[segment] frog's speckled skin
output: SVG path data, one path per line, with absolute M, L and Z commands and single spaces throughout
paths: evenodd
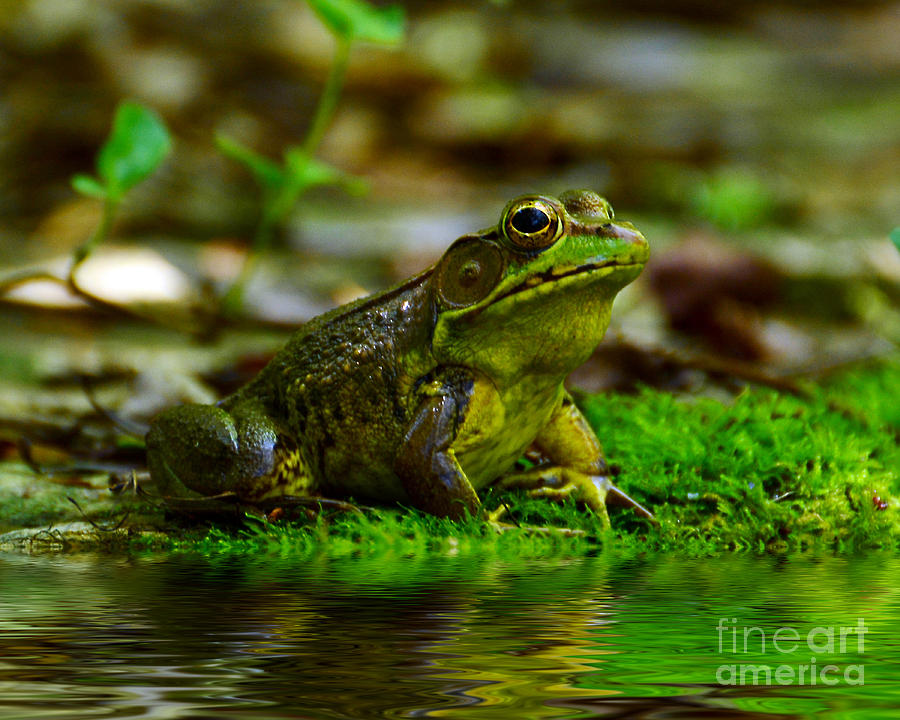
M 147 438 L 150 473 L 166 495 L 194 497 L 232 491 L 249 501 L 277 495 L 315 494 L 407 503 L 438 515 L 460 517 L 479 508 L 477 491 L 509 472 L 520 455 L 533 444 L 547 457 L 549 465 L 515 476 L 525 484 L 551 487 L 563 494 L 571 490 L 591 507 L 603 506 L 605 465 L 598 441 L 562 387 L 566 375 L 587 359 L 604 334 L 615 294 L 639 274 L 648 256 L 647 242 L 630 224 L 613 222 L 609 203 L 590 191 L 571 191 L 558 199 L 529 195 L 509 203 L 497 227 L 458 239 L 437 264 L 397 287 L 331 311 L 305 324 L 254 381 L 215 406 L 189 405 L 169 409 L 155 419 Z

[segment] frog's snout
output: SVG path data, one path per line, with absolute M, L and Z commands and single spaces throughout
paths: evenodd
M 643 235 L 629 224 L 612 224 L 606 227 L 611 233 L 615 237 L 622 242 L 623 250 L 620 264 L 645 264 L 649 258 L 650 251 L 649 244 Z

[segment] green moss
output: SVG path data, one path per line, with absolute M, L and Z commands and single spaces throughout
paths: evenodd
M 586 399 L 584 410 L 605 444 L 608 455 L 621 470 L 618 484 L 654 509 L 661 527 L 647 538 L 658 547 L 705 550 L 739 549 L 764 550 L 793 550 L 822 547 L 850 550 L 875 547 L 896 547 L 900 534 L 897 493 L 900 489 L 900 449 L 896 438 L 900 419 L 900 368 L 895 365 L 850 372 L 828 386 L 812 389 L 808 400 L 761 389 L 746 390 L 729 404 L 706 398 L 680 398 L 648 389 L 633 397 L 599 395 Z M 883 510 L 876 503 L 876 496 L 888 504 Z
M 540 557 L 567 555 L 583 555 L 598 548 L 601 539 L 592 535 L 573 536 L 559 531 L 535 532 L 520 528 L 498 533 L 492 526 L 475 520 L 458 523 L 416 512 L 388 509 L 383 509 L 361 516 L 321 516 L 312 524 L 267 523 L 249 518 L 245 527 L 238 529 L 213 528 L 200 540 L 184 540 L 175 544 L 179 549 L 210 554 L 240 552 L 265 553 L 276 556 L 384 557 L 409 558 L 425 555 L 462 555 Z

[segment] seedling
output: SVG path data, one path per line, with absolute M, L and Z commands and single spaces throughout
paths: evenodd
M 221 311 L 226 315 L 238 314 L 243 306 L 244 290 L 260 259 L 270 245 L 276 228 L 284 222 L 304 192 L 313 187 L 325 185 L 341 185 L 351 193 L 365 192 L 366 184 L 313 157 L 333 116 L 344 81 L 351 48 L 355 41 L 395 46 L 402 40 L 405 22 L 402 9 L 397 6 L 375 8 L 360 0 L 306 0 L 336 40 L 334 59 L 306 138 L 301 145 L 290 146 L 285 150 L 283 162 L 279 164 L 225 136 L 217 136 L 218 147 L 224 154 L 245 166 L 252 174 L 262 191 L 262 209 L 251 246 L 240 273 L 223 298 Z
M 132 315 L 137 313 L 112 304 L 90 293 L 79 286 L 75 276 L 77 269 L 101 243 L 107 240 L 117 212 L 126 194 L 155 171 L 171 150 L 171 140 L 165 124 L 153 110 L 131 101 L 125 101 L 118 106 L 109 138 L 98 153 L 96 163 L 99 178 L 84 174 L 77 174 L 70 179 L 74 189 L 82 194 L 103 201 L 103 210 L 100 223 L 89 239 L 74 251 L 72 264 L 65 279 L 47 272 L 28 272 L 12 276 L 0 283 L 0 296 L 16 287 L 33 281 L 46 280 L 66 285 L 72 293 L 92 305 Z
M 98 153 L 96 163 L 99 179 L 85 174 L 76 174 L 71 181 L 73 188 L 82 194 L 101 200 L 103 204 L 103 213 L 100 225 L 88 241 L 75 251 L 72 272 L 88 257 L 99 244 L 107 239 L 112 223 L 125 194 L 152 174 L 171 151 L 171 140 L 166 126 L 154 111 L 134 102 L 126 101 L 118 105 L 110 136 Z

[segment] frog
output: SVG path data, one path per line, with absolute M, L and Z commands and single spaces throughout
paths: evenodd
M 184 404 L 166 409 L 153 419 L 146 435 L 149 476 L 164 497 L 197 499 L 227 495 L 250 505 L 281 498 L 345 498 L 410 507 L 435 516 L 459 520 L 483 513 L 480 495 L 492 488 L 521 488 L 534 495 L 555 499 L 572 498 L 607 521 L 606 502 L 629 505 L 642 515 L 652 514 L 614 485 L 599 439 L 563 384 L 569 374 L 589 358 L 607 331 L 614 297 L 640 274 L 650 255 L 647 240 L 631 223 L 616 221 L 610 202 L 592 190 L 569 190 L 560 195 L 526 194 L 508 202 L 495 226 L 457 238 L 432 266 L 391 288 L 328 311 L 302 325 L 253 380 L 215 404 Z M 533 464 L 521 467 L 526 454 Z

